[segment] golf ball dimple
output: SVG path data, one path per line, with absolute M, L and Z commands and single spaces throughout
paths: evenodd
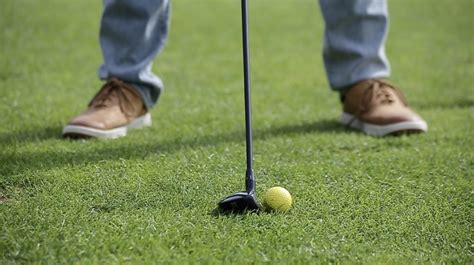
M 292 203 L 292 199 L 291 195 L 285 188 L 279 187 L 271 187 L 264 195 L 264 201 L 263 199 L 264 206 L 272 210 L 280 211 L 284 212 L 288 211 L 291 207 Z

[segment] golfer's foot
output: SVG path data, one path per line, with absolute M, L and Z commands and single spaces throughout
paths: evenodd
M 422 132 L 427 132 L 427 124 L 421 117 L 408 107 L 407 103 L 400 90 L 399 90 L 385 81 L 374 79 L 370 79 L 357 83 L 342 94 L 343 104 L 343 112 L 341 118 L 341 122 L 345 125 L 362 131 L 370 135 L 381 136 L 392 134 L 396 135 L 405 133 Z
M 81 138 L 87 138 L 91 137 L 100 138 L 116 138 L 126 136 L 128 129 L 139 128 L 151 125 L 151 115 L 146 109 L 142 99 L 133 87 L 117 79 L 111 79 L 105 83 L 101 89 L 94 97 L 89 104 L 88 109 L 77 117 L 73 118 L 69 124 L 65 126 L 62 133 L 64 137 Z

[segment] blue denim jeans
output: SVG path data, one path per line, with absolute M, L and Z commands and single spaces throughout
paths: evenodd
M 133 84 L 144 100 L 147 108 L 152 108 L 157 101 L 164 87 L 160 78 L 151 71 L 153 60 L 163 47 L 168 35 L 170 7 L 170 0 L 104 0 L 104 8 L 101 21 L 100 40 L 104 61 L 99 70 L 99 78 L 104 79 L 115 77 Z M 388 29 L 388 13 L 386 0 L 320 0 L 320 5 L 325 22 L 324 46 L 323 55 L 326 71 L 331 88 L 340 91 L 361 80 L 372 78 L 387 78 L 391 71 L 385 54 L 384 45 Z

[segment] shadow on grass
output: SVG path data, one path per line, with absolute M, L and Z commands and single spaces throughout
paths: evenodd
M 279 127 L 272 128 L 264 130 L 256 130 L 254 134 L 255 139 L 261 140 L 264 139 L 282 136 L 282 135 L 287 136 L 301 134 L 307 134 L 320 132 L 321 133 L 346 133 L 347 129 L 342 125 L 338 122 L 334 120 L 320 120 L 320 121 L 309 123 L 305 123 L 293 125 L 287 125 Z
M 22 143 L 47 140 L 52 139 L 56 139 L 61 138 L 62 126 L 59 125 L 55 126 L 49 126 L 45 127 L 33 128 L 27 130 L 17 131 L 8 132 L 0 134 L 0 143 L 5 144 L 9 144 L 17 142 Z
M 144 158 L 150 155 L 163 154 L 171 154 L 183 149 L 188 148 L 192 149 L 219 145 L 223 143 L 244 143 L 244 135 L 243 131 L 235 131 L 223 134 L 203 136 L 198 138 L 186 138 L 188 139 L 177 138 L 159 142 L 151 143 L 142 143 L 134 145 L 117 143 L 108 145 L 104 148 L 91 150 L 90 146 L 94 144 L 93 139 L 84 149 L 45 151 L 34 153 L 13 154 L 6 156 L 0 156 L 0 162 L 3 166 L 0 170 L 0 174 L 6 176 L 14 174 L 20 174 L 27 171 L 43 170 L 53 168 L 60 168 L 66 165 L 76 166 L 101 161 L 108 160 L 140 158 Z M 276 137 L 315 133 L 343 133 L 347 130 L 336 121 L 332 120 L 323 120 L 311 123 L 306 123 L 256 130 L 254 132 L 254 140 L 263 140 Z M 55 127 L 45 127 L 35 132 L 31 131 L 20 132 L 16 135 L 7 134 L 0 137 L 4 141 L 26 141 L 43 140 L 60 137 L 61 128 Z
M 261 209 L 257 211 L 246 211 L 238 212 L 224 211 L 217 207 L 215 208 L 209 212 L 209 216 L 210 215 L 215 218 L 224 217 L 238 218 L 242 218 L 249 215 L 258 215 L 265 211 Z

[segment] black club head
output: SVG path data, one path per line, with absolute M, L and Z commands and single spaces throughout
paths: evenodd
M 255 193 L 251 192 L 252 193 L 244 192 L 238 192 L 225 198 L 218 203 L 219 209 L 224 212 L 237 213 L 242 213 L 247 211 L 252 212 L 257 212 L 260 208 L 259 204 L 255 196 Z

